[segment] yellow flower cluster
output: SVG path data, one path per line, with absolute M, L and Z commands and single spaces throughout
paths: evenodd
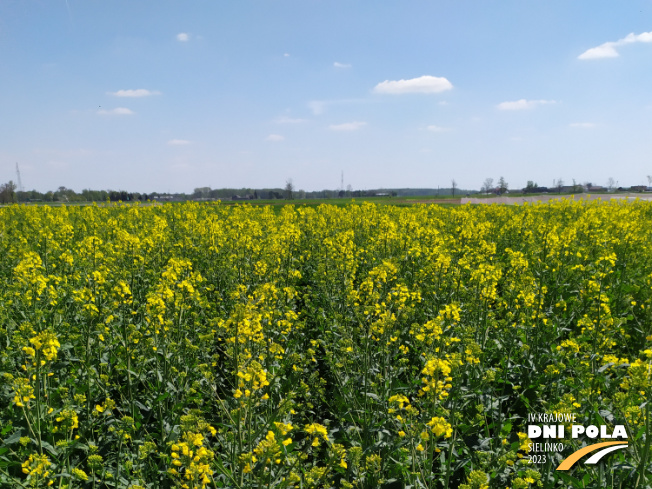
M 56 416 L 55 421 L 60 425 L 53 427 L 53 432 L 57 432 L 64 431 L 64 432 L 71 431 L 79 427 L 79 421 L 77 413 L 71 409 L 64 409 Z
M 449 376 L 451 372 L 451 367 L 449 361 L 436 358 L 430 358 L 420 373 L 425 376 L 421 378 L 423 385 L 418 395 L 436 395 L 440 400 L 448 397 L 448 390 L 452 388 L 451 382 L 452 378 Z
M 43 266 L 41 258 L 38 253 L 31 251 L 24 254 L 21 261 L 14 269 L 14 275 L 18 283 L 23 286 L 24 290 L 23 297 L 29 305 L 35 301 L 39 301 L 41 295 L 48 286 L 48 280 L 43 274 Z
M 57 338 L 56 334 L 50 331 L 44 331 L 29 339 L 30 344 L 34 347 L 23 347 L 23 351 L 31 357 L 35 357 L 36 352 L 41 352 L 42 356 L 48 361 L 51 361 L 57 358 L 58 350 L 61 346 Z
M 453 432 L 452 427 L 444 418 L 438 417 L 433 417 L 426 425 L 430 427 L 431 431 L 438 437 L 450 438 Z
M 469 473 L 467 480 L 467 484 L 460 484 L 460 489 L 489 489 L 489 476 L 484 472 L 480 470 L 474 470 Z
M 311 425 L 306 425 L 305 430 L 309 435 L 314 435 L 312 446 L 315 447 L 319 446 L 320 442 L 319 437 L 321 436 L 324 441 L 328 442 L 328 432 L 326 427 L 320 424 L 316 423 L 309 424 Z
M 639 392 L 641 396 L 644 396 L 647 391 L 652 387 L 652 363 L 648 361 L 638 359 L 628 366 L 627 372 L 628 374 L 621 384 L 621 387 L 625 390 L 633 389 Z
M 22 472 L 28 476 L 28 479 L 33 487 L 39 487 L 43 483 L 48 486 L 51 486 L 54 482 L 53 478 L 48 480 L 48 478 L 51 474 L 51 463 L 46 455 L 32 454 L 22 464 Z
M 13 379 L 13 385 L 14 397 L 13 401 L 17 407 L 24 407 L 26 406 L 29 410 L 29 403 L 31 399 L 35 399 L 34 391 L 34 387 L 30 384 L 29 380 L 25 378 L 20 377 Z
M 204 438 L 201 433 L 185 432 L 182 441 L 172 444 L 171 449 L 172 467 L 167 471 L 178 480 L 184 480 L 186 484 L 193 488 L 203 488 L 211 482 L 213 472 L 210 467 L 210 463 L 214 458 L 214 452 L 208 449 L 204 445 Z
M 255 455 L 261 458 L 265 459 L 265 463 L 268 464 L 274 461 L 274 463 L 279 464 L 281 460 L 278 457 L 281 450 L 274 433 L 271 429 L 267 434 L 264 440 L 260 441 L 254 450 Z
M 254 393 L 263 389 L 270 384 L 267 378 L 267 373 L 263 368 L 260 363 L 256 361 L 252 361 L 244 371 L 240 371 L 237 373 L 238 381 L 238 387 L 233 395 L 237 400 L 241 397 L 249 398 Z

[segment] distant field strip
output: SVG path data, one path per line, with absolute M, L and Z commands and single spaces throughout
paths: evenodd
M 605 201 L 614 200 L 637 200 L 648 201 L 652 200 L 652 194 L 582 194 L 572 195 L 558 195 L 552 194 L 532 196 L 525 196 L 511 197 L 507 196 L 480 198 L 461 198 L 461 204 L 520 204 L 526 202 L 530 203 L 541 202 L 548 202 L 558 200 L 601 200 Z

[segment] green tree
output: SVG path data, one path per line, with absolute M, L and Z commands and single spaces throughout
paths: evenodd
M 486 178 L 484 182 L 481 190 L 485 193 L 489 193 L 493 191 L 494 190 L 493 179 L 494 178 Z
M 15 191 L 16 189 L 16 185 L 12 180 L 0 186 L 0 203 L 10 203 L 16 201 L 16 195 Z
M 288 179 L 286 183 L 285 190 L 286 199 L 291 200 L 294 198 L 294 186 L 292 180 L 293 179 Z
M 508 184 L 504 178 L 504 177 L 501 176 L 498 182 L 498 188 L 499 192 L 501 195 L 507 192 L 508 190 Z

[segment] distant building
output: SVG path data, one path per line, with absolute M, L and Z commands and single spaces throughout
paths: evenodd
M 595 185 L 587 185 L 585 188 L 587 192 L 606 192 L 607 190 L 607 188 L 603 186 Z
M 522 189 L 522 193 L 546 193 L 550 190 L 546 187 L 539 186 L 535 186 L 533 187 L 526 187 Z
M 647 186 L 643 185 L 638 185 L 636 186 L 632 186 L 630 187 L 630 191 L 635 192 L 644 192 L 647 190 Z

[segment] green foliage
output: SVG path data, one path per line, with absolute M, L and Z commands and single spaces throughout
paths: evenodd
M 652 275 L 651 204 L 643 203 L 559 202 L 548 205 L 455 207 L 359 205 L 279 208 L 214 204 L 9 207 L 0 209 L 0 366 L 0 487 L 136 488 L 407 487 L 492 489 L 592 487 L 645 488 L 651 485 L 649 394 L 652 368 Z M 579 464 L 566 474 L 554 468 L 587 440 L 563 439 L 563 451 L 531 465 L 526 430 L 528 413 L 574 413 L 581 424 L 625 425 L 630 448 L 608 455 L 597 466 Z

